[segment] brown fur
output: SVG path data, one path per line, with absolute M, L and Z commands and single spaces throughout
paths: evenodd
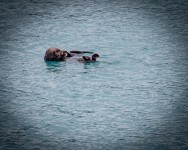
M 67 51 L 63 51 L 57 48 L 49 48 L 46 52 L 44 58 L 44 60 L 49 61 L 64 61 L 66 57 L 68 52 Z
M 76 54 L 91 53 L 92 53 L 94 52 L 82 51 L 70 51 L 70 54 L 68 51 L 59 49 L 60 48 L 49 48 L 46 52 L 44 58 L 45 61 L 63 61 L 67 60 L 67 58 L 74 56 Z M 83 58 L 79 59 L 78 60 L 82 62 L 92 62 L 97 60 L 95 59 L 99 57 L 99 55 L 97 54 L 93 54 L 92 57 L 92 58 L 91 60 L 89 56 L 83 56 Z

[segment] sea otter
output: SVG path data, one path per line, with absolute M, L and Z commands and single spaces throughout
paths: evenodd
M 87 51 L 81 51 L 73 50 L 69 52 L 65 50 L 61 50 L 58 48 L 49 48 L 46 52 L 44 58 L 45 61 L 65 61 L 67 58 L 72 57 L 76 54 L 90 53 L 94 53 L 93 52 Z

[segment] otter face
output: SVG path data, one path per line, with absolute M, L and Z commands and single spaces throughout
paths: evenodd
M 49 48 L 46 52 L 44 58 L 44 60 L 49 61 L 61 61 L 65 60 L 66 54 L 65 52 L 60 50 L 61 49 L 55 48 Z

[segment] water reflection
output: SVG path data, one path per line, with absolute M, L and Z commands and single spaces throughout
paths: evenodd
M 65 62 L 53 61 L 45 61 L 45 63 L 47 67 L 48 68 L 46 68 L 48 72 L 51 72 L 58 73 L 62 72 L 62 68 L 65 68 L 66 64 Z
M 85 69 L 90 69 L 91 67 L 95 67 L 99 66 L 100 62 L 93 62 L 89 63 L 82 63 L 84 64 L 83 67 Z

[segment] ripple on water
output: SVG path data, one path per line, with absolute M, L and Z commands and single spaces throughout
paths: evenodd
M 112 149 L 183 149 L 188 147 L 187 142 L 187 97 L 187 65 L 185 34 L 187 31 L 184 11 L 186 11 L 184 2 L 167 1 L 159 4 L 160 2 L 146 3 L 123 1 L 87 1 L 83 3 L 82 1 L 37 1 L 33 0 L 28 2 L 6 1 L 0 1 L 2 7 L 0 15 L 1 21 L 0 29 L 1 33 L 0 54 L 0 100 L 0 127 L 0 149 Z M 60 62 L 45 62 L 43 58 L 45 52 L 50 46 L 70 50 L 76 49 L 93 51 L 100 54 L 99 62 L 94 63 Z

